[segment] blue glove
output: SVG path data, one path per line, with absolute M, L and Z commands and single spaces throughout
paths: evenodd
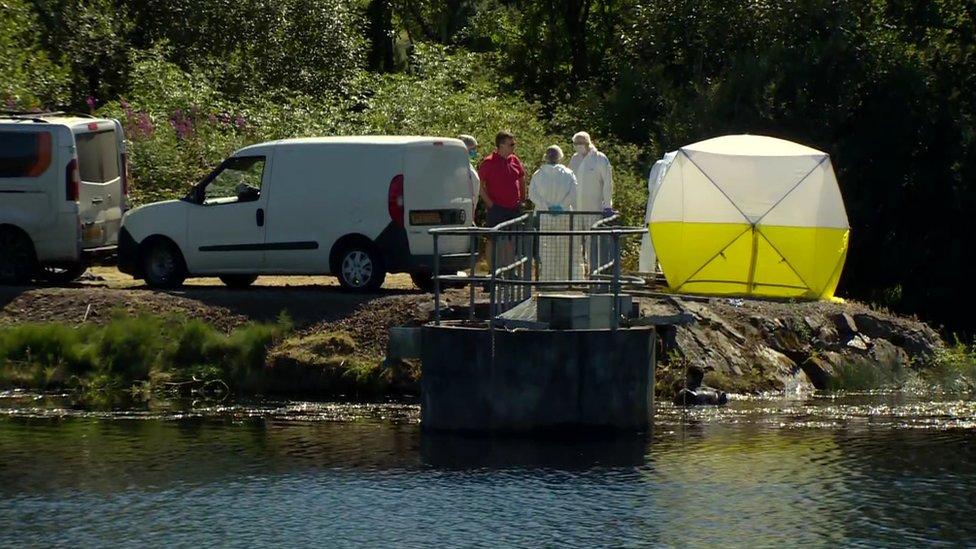
M 607 207 L 605 208 L 604 208 L 602 213 L 604 218 L 613 216 L 616 212 L 611 208 Z
M 549 211 L 558 212 L 562 212 L 563 210 L 563 208 L 559 205 L 552 205 L 554 206 L 550 206 Z

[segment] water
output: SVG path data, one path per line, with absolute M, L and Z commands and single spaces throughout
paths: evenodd
M 568 440 L 484 439 L 421 434 L 417 407 L 398 405 L 355 406 L 306 403 L 265 403 L 235 406 L 164 403 L 120 413 L 75 410 L 63 400 L 8 393 L 0 399 L 0 546 L 425 546 L 679 546 L 717 544 L 760 546 L 899 546 L 976 544 L 976 401 L 893 394 L 798 400 L 738 399 L 725 408 L 688 412 L 660 405 L 653 434 L 610 439 Z

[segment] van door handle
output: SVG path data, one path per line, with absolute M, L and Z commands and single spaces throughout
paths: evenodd
M 265 217 L 263 208 L 259 208 L 256 212 L 256 220 L 257 226 L 262 227 L 264 226 Z
M 91 203 L 94 204 L 99 204 L 103 202 L 104 200 L 103 198 L 99 197 L 95 197 L 91 199 Z

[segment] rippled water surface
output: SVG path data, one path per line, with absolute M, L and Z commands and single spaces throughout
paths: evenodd
M 0 395 L 0 546 L 212 546 L 310 545 L 325 546 L 604 546 L 725 544 L 759 546 L 915 546 L 939 542 L 955 545 L 976 545 L 976 403 L 969 400 L 898 395 L 854 395 L 796 401 L 773 399 L 737 400 L 722 409 L 686 411 L 659 405 L 653 434 L 605 439 L 566 440 L 491 439 L 422 434 L 416 407 L 397 405 L 352 406 L 293 402 L 230 406 L 167 404 L 123 412 L 76 411 L 62 399 L 9 393 Z

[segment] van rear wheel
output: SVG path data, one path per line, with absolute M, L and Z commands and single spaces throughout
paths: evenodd
M 28 284 L 37 273 L 37 261 L 33 244 L 27 236 L 17 230 L 5 229 L 0 229 L 0 284 L 7 285 L 21 285 Z
M 218 277 L 225 285 L 231 288 L 238 289 L 247 288 L 256 281 L 258 275 L 223 275 Z
M 342 251 L 339 257 L 337 275 L 341 286 L 346 290 L 359 291 L 375 291 L 381 287 L 385 279 L 386 273 L 378 254 L 372 248 L 358 244 L 351 244 Z
M 149 244 L 142 256 L 142 268 L 147 285 L 153 288 L 175 288 L 181 286 L 185 280 L 187 274 L 182 255 L 176 246 L 170 242 L 163 240 L 158 240 Z

